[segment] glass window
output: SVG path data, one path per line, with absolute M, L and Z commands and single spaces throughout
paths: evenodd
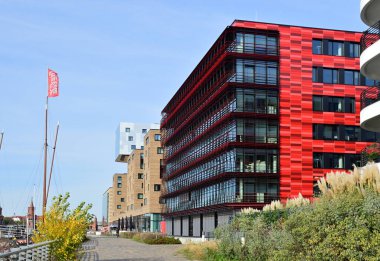
M 145 141 L 146 146 L 148 143 L 149 145 L 149 137 L 147 137 Z
M 355 58 L 360 56 L 360 44 L 356 43 L 349 43 L 349 49 L 348 53 L 349 57 Z
M 278 141 L 278 124 L 276 123 L 269 123 L 268 126 L 268 133 L 267 142 L 270 143 L 277 143 Z
M 121 205 L 117 205 L 117 209 L 121 209 Z
M 332 74 L 333 80 L 332 78 L 332 83 L 337 84 L 339 83 L 339 75 L 338 70 L 334 69 L 333 71 L 332 69 Z
M 344 104 L 344 99 L 340 97 L 333 97 L 332 100 L 332 110 L 330 111 L 337 112 L 343 112 Z
M 154 191 L 160 191 L 161 185 L 159 184 L 154 184 Z
M 344 83 L 349 85 L 353 85 L 354 83 L 354 72 L 349 70 L 345 70 L 344 73 Z
M 329 140 L 333 139 L 333 133 L 332 126 L 330 126 L 326 125 L 325 127 L 324 125 L 323 132 L 323 139 Z
M 271 173 L 277 173 L 277 168 L 278 164 L 277 159 L 277 155 L 273 155 L 272 154 L 268 155 L 268 172 Z
M 252 153 L 246 152 L 244 156 L 244 171 L 247 172 L 254 172 L 254 154 Z
M 133 150 L 136 149 L 136 145 L 131 145 L 131 149 Z
M 269 55 L 277 55 L 277 38 L 275 37 L 268 36 L 267 39 L 267 51 Z
M 363 130 L 362 131 L 362 141 L 372 142 L 376 142 L 378 141 L 377 136 L 378 135 L 374 132 Z
M 313 96 L 313 110 L 316 111 L 323 111 L 323 100 L 322 96 Z
M 343 56 L 343 46 L 344 46 L 343 42 L 335 42 L 334 40 L 333 45 L 333 55 L 336 56 Z
M 138 179 L 143 179 L 143 173 L 138 173 Z
M 266 64 L 257 64 L 255 70 L 255 83 L 262 84 L 267 84 Z
M 312 82 L 319 82 L 318 79 L 318 69 L 315 67 L 313 67 L 312 70 Z
M 342 154 L 333 154 L 330 160 L 330 167 L 333 168 L 344 168 L 344 158 Z
M 241 53 L 242 51 L 243 53 L 244 37 L 243 39 L 244 35 L 241 33 L 237 33 L 236 36 L 236 51 Z
M 262 35 L 256 35 L 255 40 L 256 40 L 255 47 L 255 53 L 264 54 L 266 54 L 266 36 Z
M 255 130 L 256 135 L 255 140 L 258 143 L 266 143 L 266 134 L 267 128 L 266 130 L 267 125 L 265 121 L 261 120 L 256 121 Z
M 315 38 L 312 42 L 312 53 L 315 54 L 322 54 L 322 40 L 315 40 Z
M 138 193 L 137 196 L 138 199 L 143 199 L 143 193 Z
M 128 141 L 133 141 L 133 136 L 128 136 Z
M 254 110 L 254 94 L 246 93 L 244 96 L 244 111 L 249 111 L 253 112 Z
M 267 83 L 271 85 L 277 85 L 277 68 L 273 67 L 268 67 L 267 70 Z
M 121 191 L 117 191 L 117 195 L 121 195 Z
M 265 93 L 257 93 L 256 96 L 256 102 L 255 100 L 256 106 L 256 112 L 259 113 L 266 113 L 266 105 L 267 101 Z
M 260 153 L 258 152 L 256 156 L 256 172 L 266 172 L 266 154 L 264 153 Z
M 354 78 L 353 79 L 354 85 L 360 85 L 360 72 L 358 71 L 354 71 L 353 74 Z
M 252 83 L 254 82 L 254 78 L 255 68 L 253 65 L 245 65 L 244 68 L 244 82 Z
M 159 134 L 155 134 L 154 138 L 155 136 L 155 141 L 160 141 L 161 139 L 161 135 Z
M 277 114 L 278 104 L 277 95 L 273 93 L 268 93 L 267 100 L 268 104 L 267 113 L 270 114 Z
M 365 85 L 368 86 L 374 86 L 375 85 L 375 81 L 371 79 L 365 77 Z
M 125 199 L 124 198 L 120 198 L 121 202 L 125 202 Z
M 244 52 L 253 53 L 254 51 L 254 35 L 252 34 L 245 34 L 244 37 Z
M 125 132 L 130 132 L 130 128 L 125 128 Z
M 314 153 L 313 156 L 313 167 L 316 168 L 321 168 L 325 167 L 323 165 L 323 154 L 321 153 Z
M 120 184 L 119 182 L 117 185 L 118 188 L 121 188 L 122 186 L 121 182 Z
M 163 154 L 163 148 L 161 147 L 157 147 L 157 154 Z
M 142 129 L 142 133 L 144 134 L 147 133 L 147 129 Z
M 324 68 L 323 71 L 323 82 L 326 83 L 333 83 L 333 71 L 332 69 L 328 69 Z
M 345 98 L 345 112 L 348 113 L 354 113 L 355 111 L 355 98 Z

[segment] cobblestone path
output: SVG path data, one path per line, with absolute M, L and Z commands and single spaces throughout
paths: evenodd
M 120 260 L 131 261 L 183 261 L 188 260 L 183 257 L 175 253 L 182 245 L 150 245 L 139 243 L 129 239 L 110 237 L 91 237 L 91 240 L 85 242 L 82 246 L 83 251 L 80 256 L 80 261 L 92 261 L 103 260 L 101 261 L 113 260 L 122 261 Z

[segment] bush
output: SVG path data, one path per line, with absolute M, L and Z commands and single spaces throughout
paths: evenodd
M 185 246 L 178 251 L 178 252 L 183 255 L 190 260 L 228 260 L 219 255 L 218 256 L 217 247 L 217 243 L 214 241 L 205 241 L 207 242 L 197 243 L 191 243 L 184 245 Z
M 37 226 L 37 231 L 32 238 L 33 242 L 37 243 L 51 240 L 55 240 L 51 245 L 51 250 L 54 260 L 60 260 L 64 261 L 71 260 L 76 260 L 76 252 L 86 238 L 86 232 L 92 218 L 92 217 L 88 212 L 92 205 L 87 205 L 83 202 L 75 209 L 72 212 L 69 208 L 70 204 L 68 203 L 69 193 L 64 196 L 60 195 L 53 198 L 52 206 L 50 208 L 45 214 L 45 220 L 38 223 Z
M 134 235 L 135 235 L 139 232 L 134 232 L 130 231 L 132 232 L 121 232 L 119 233 L 119 237 L 124 238 L 132 239 Z
M 139 242 L 149 244 L 181 244 L 181 241 L 172 237 L 168 237 L 162 234 L 158 233 L 152 233 L 146 232 L 142 233 L 136 232 L 122 232 L 124 233 L 120 233 L 120 237 L 132 239 Z
M 208 252 L 207 256 L 204 260 L 354 260 L 377 260 L 380 255 L 380 172 L 375 164 L 365 166 L 360 171 L 356 167 L 352 173 L 330 173 L 318 183 L 322 194 L 312 204 L 301 196 L 287 201 L 285 206 L 279 202 L 275 202 L 267 206 L 265 211 L 260 212 L 252 210 L 243 211 L 241 215 L 234 218 L 231 224 L 217 228 L 215 233 L 218 240 L 218 245 L 216 249 Z M 245 239 L 245 245 L 240 241 L 243 235 Z

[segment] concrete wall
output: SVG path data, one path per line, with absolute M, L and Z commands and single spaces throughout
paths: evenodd
M 200 225 L 200 215 L 197 215 L 193 216 L 193 236 L 195 237 L 199 237 L 201 236 Z
M 175 218 L 174 221 L 174 235 L 176 236 L 180 236 L 181 229 L 180 225 L 181 227 L 181 223 L 180 218 Z
M 218 213 L 218 226 L 221 225 L 228 224 L 230 220 L 231 218 L 232 220 L 233 213 L 231 212 L 227 212 L 223 213 Z
M 210 232 L 214 231 L 215 228 L 214 223 L 215 225 L 214 213 L 203 214 L 203 231 L 206 232 Z
M 166 229 L 167 235 L 171 236 L 173 235 L 172 226 L 172 222 L 171 218 L 169 218 L 165 220 L 166 222 Z
M 182 236 L 189 236 L 189 220 L 187 216 L 185 217 L 183 217 L 183 226 L 182 230 L 183 232 Z

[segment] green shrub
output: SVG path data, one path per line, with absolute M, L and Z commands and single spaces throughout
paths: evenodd
M 300 196 L 287 202 L 286 206 L 281 207 L 281 202 L 276 202 L 267 207 L 265 211 L 260 212 L 252 210 L 243 212 L 240 216 L 235 217 L 231 224 L 219 227 L 215 232 L 218 242 L 217 248 L 209 251 L 205 260 L 315 260 L 379 260 L 380 252 L 380 174 L 376 165 L 368 165 L 359 171 L 356 167 L 351 174 L 343 173 L 330 173 L 318 183 L 322 194 L 312 204 Z M 240 241 L 243 235 L 245 239 L 245 245 Z
M 172 237 L 168 237 L 162 234 L 158 233 L 152 233 L 146 232 L 142 233 L 136 232 L 124 232 L 120 234 L 121 237 L 135 240 L 135 241 L 148 244 L 181 244 L 181 241 Z
M 119 237 L 124 238 L 132 239 L 132 237 L 136 234 L 138 233 L 136 232 L 132 232 L 132 231 L 130 232 L 121 232 L 119 233 Z

